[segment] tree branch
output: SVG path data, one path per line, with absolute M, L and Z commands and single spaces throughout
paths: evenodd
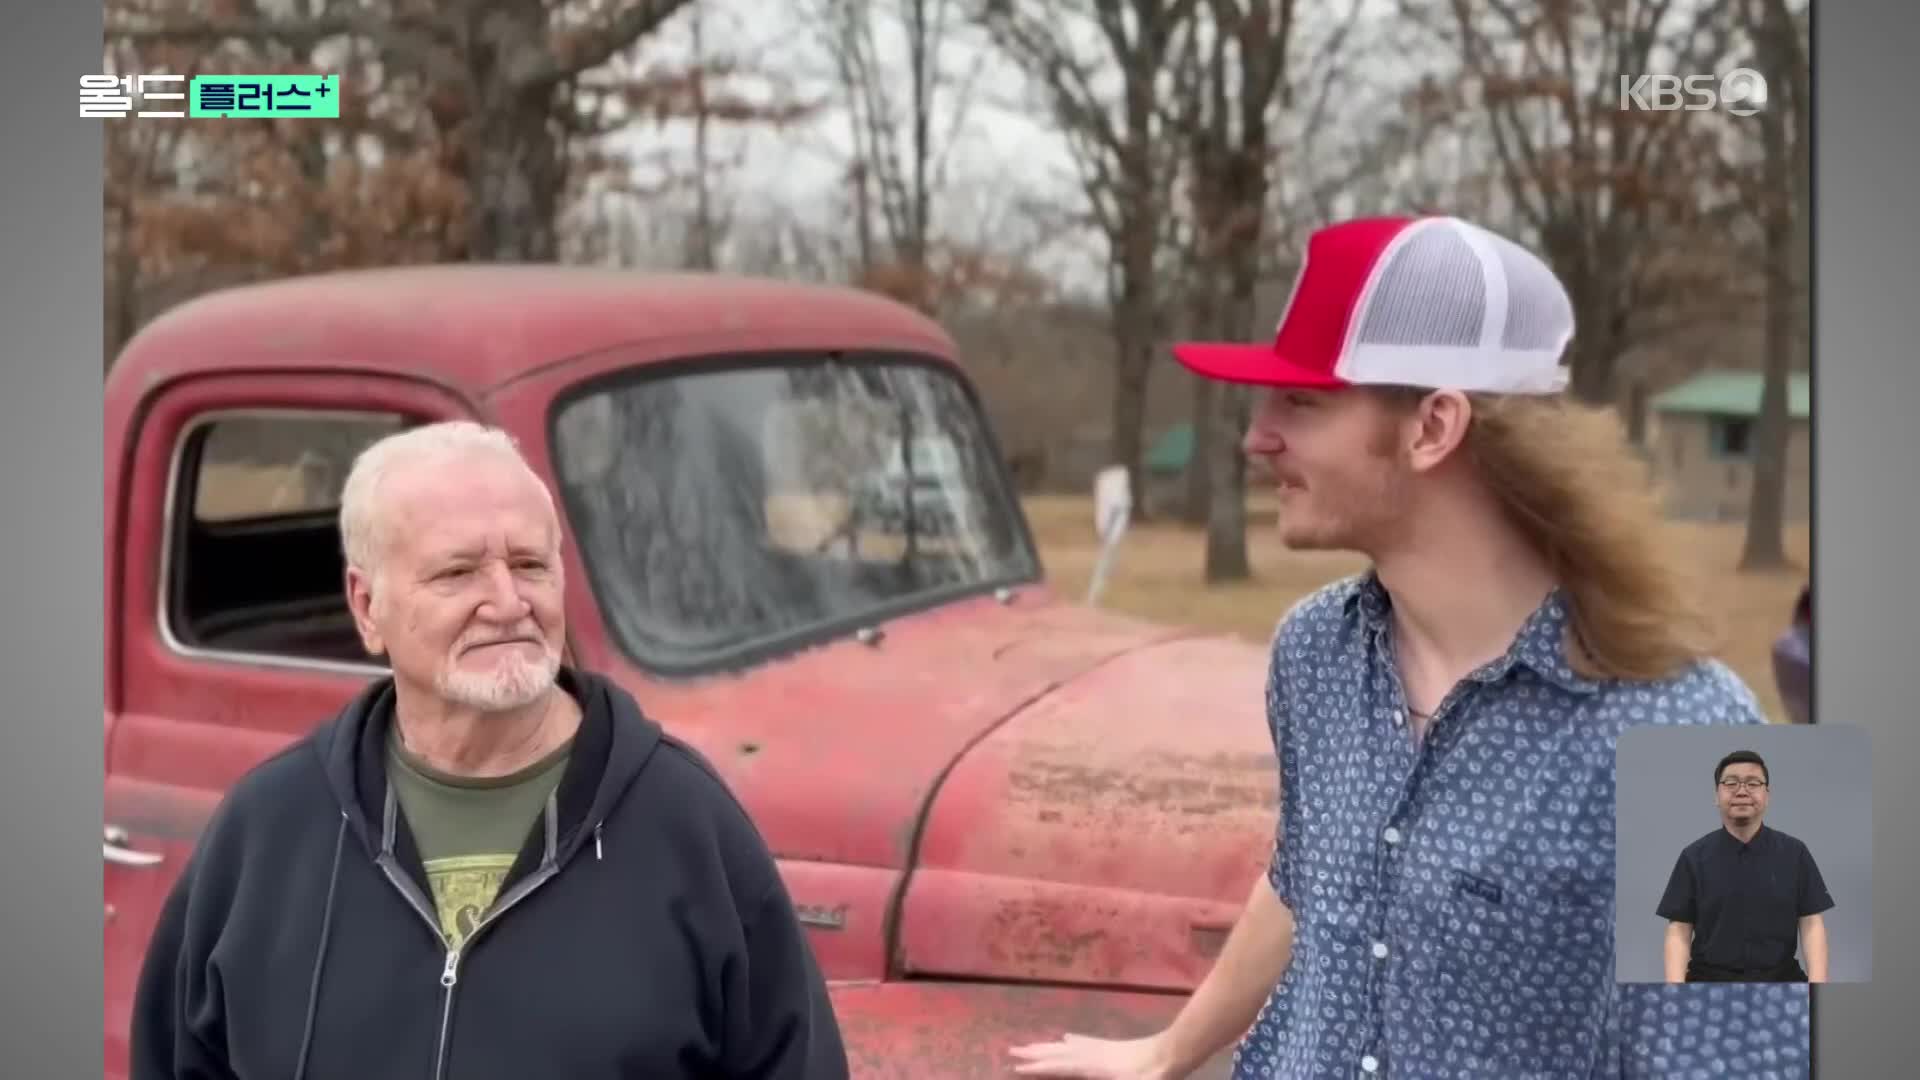
M 551 42 L 544 58 L 516 80 L 519 88 L 528 90 L 551 86 L 607 62 L 620 52 L 655 30 L 692 0 L 628 0 L 628 5 L 598 24 L 568 33 Z
M 1093 88 L 1084 64 L 1072 54 L 1056 29 L 1027 16 L 1017 15 L 1009 10 L 997 10 L 985 17 L 990 37 L 1030 75 L 1043 82 L 1061 119 L 1068 126 L 1084 126 L 1087 134 L 1108 151 L 1116 155 L 1122 154 L 1123 142 L 1099 96 Z
M 128 17 L 110 19 L 105 28 L 105 38 L 132 43 L 167 43 L 205 46 L 229 41 L 258 45 L 275 45 L 305 54 L 336 37 L 353 37 L 365 40 L 385 54 L 399 57 L 420 71 L 469 87 L 471 80 L 464 68 L 450 56 L 437 23 L 411 16 L 378 16 L 368 13 L 344 13 L 301 18 L 287 18 L 154 20 Z

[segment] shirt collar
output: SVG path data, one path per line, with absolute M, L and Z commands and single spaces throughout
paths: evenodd
M 1743 843 L 1727 828 L 1723 822 L 1719 830 L 1722 843 L 1732 850 L 1751 850 L 1759 853 L 1769 848 L 1772 834 L 1770 829 L 1763 823 L 1751 839 Z
M 1564 590 L 1556 586 L 1521 626 L 1506 654 L 1475 671 L 1469 678 L 1491 684 L 1507 676 L 1516 665 L 1527 668 L 1540 677 L 1572 693 L 1585 694 L 1598 690 L 1599 683 L 1574 671 L 1566 656 L 1570 612 Z M 1390 626 L 1391 598 L 1374 569 L 1369 569 L 1361 578 L 1347 604 L 1350 613 L 1357 612 L 1368 635 L 1376 639 Z

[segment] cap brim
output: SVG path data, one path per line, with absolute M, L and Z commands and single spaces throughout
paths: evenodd
M 1188 369 L 1206 378 L 1245 385 L 1310 389 L 1342 389 L 1352 384 L 1326 372 L 1288 362 L 1269 346 L 1239 343 L 1188 342 L 1175 344 L 1172 349 L 1175 358 Z

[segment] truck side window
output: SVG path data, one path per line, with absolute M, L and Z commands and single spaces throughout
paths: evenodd
M 165 628 L 172 643 L 185 650 L 285 660 L 374 664 L 357 637 L 344 596 L 344 561 L 337 521 L 340 492 L 354 456 L 370 442 L 410 425 L 408 418 L 386 413 L 262 411 L 209 414 L 190 427 L 177 450 L 167 537 Z

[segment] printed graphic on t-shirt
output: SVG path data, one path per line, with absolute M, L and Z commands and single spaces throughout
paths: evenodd
M 441 924 L 451 946 L 458 947 L 464 943 L 493 901 L 515 858 L 514 853 L 456 857 L 428 860 L 425 866 L 436 903 Z

